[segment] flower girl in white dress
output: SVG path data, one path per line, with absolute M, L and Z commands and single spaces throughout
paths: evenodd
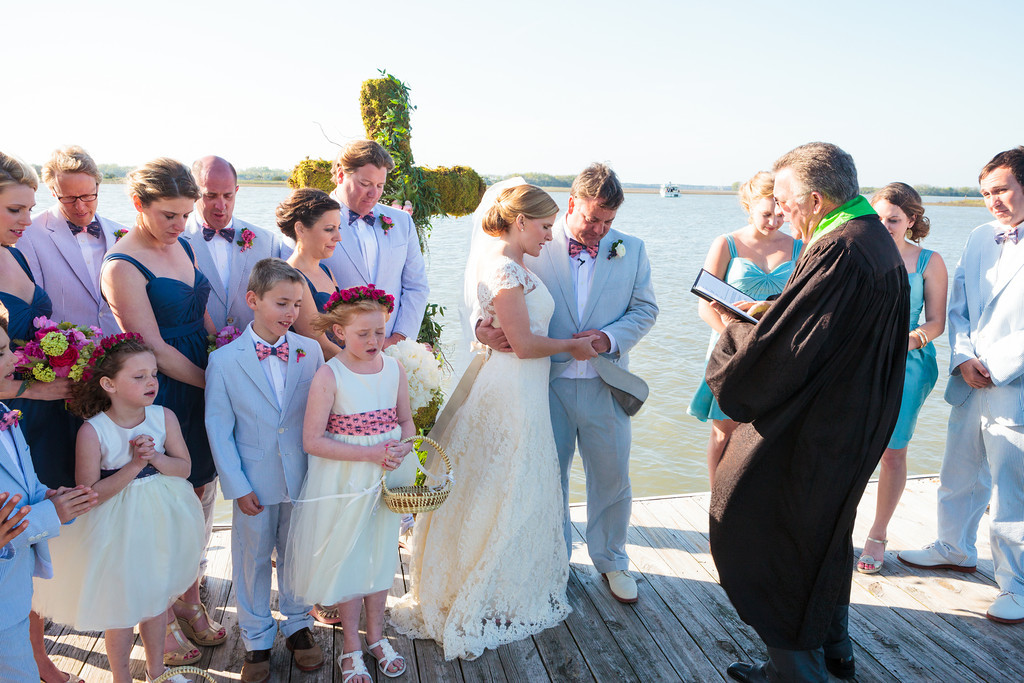
M 317 371 L 311 383 L 303 428 L 303 444 L 310 457 L 306 479 L 292 515 L 285 572 L 298 599 L 318 605 L 313 609 L 339 613 L 343 632 L 343 653 L 339 658 L 343 683 L 372 683 L 363 661 L 359 631 L 360 613 L 365 605 L 367 648 L 385 677 L 403 675 L 407 665 L 383 636 L 384 606 L 397 569 L 400 516 L 384 507 L 379 500 L 381 473 L 386 470 L 388 487 L 412 485 L 416 474 L 415 458 L 404 459 L 413 446 L 398 440 L 415 434 L 405 371 L 395 359 L 382 354 L 387 314 L 393 310 L 393 296 L 371 287 L 355 287 L 334 293 L 325 306 L 326 310 L 313 321 L 318 333 L 331 331 L 345 347 Z
M 78 433 L 76 452 L 76 480 L 99 493 L 99 505 L 62 530 L 61 535 L 50 544 L 55 580 L 35 581 L 33 606 L 39 613 L 80 630 L 105 630 L 106 648 L 114 683 L 130 683 L 133 679 L 129 668 L 134 626 L 138 623 L 145 650 L 147 681 L 165 673 L 163 659 L 168 607 L 196 578 L 204 542 L 204 520 L 200 504 L 186 478 L 192 464 L 177 420 L 171 411 L 153 404 L 158 388 L 156 358 L 138 334 L 128 333 L 106 337 L 98 345 L 91 377 L 76 386 L 71 408 L 87 421 Z M 172 683 L 186 683 L 182 675 L 171 677 Z
M 449 452 L 458 481 L 443 507 L 417 516 L 413 537 L 410 592 L 391 610 L 391 623 L 403 634 L 438 641 L 446 658 L 474 659 L 488 649 L 525 638 L 560 623 L 571 610 L 565 598 L 569 566 L 564 538 L 560 474 L 549 410 L 549 356 L 566 351 L 579 361 L 595 357 L 592 335 L 576 339 L 552 339 L 546 335 L 555 302 L 542 281 L 522 264 L 525 253 L 536 257 L 551 238 L 557 205 L 543 189 L 525 184 L 504 189 L 484 215 L 480 229 L 493 238 L 485 245 L 476 265 L 467 267 L 467 283 L 474 290 L 484 315 L 498 320 L 514 352 L 491 354 L 483 365 L 468 396 L 442 434 L 431 434 Z

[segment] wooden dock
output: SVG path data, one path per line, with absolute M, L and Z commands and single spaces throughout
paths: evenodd
M 445 661 L 434 642 L 408 640 L 386 629 L 399 653 L 409 661 L 408 673 L 398 680 L 408 683 L 530 681 L 726 681 L 725 669 L 732 661 L 763 658 L 765 649 L 754 631 L 740 621 L 720 586 L 708 546 L 708 493 L 637 500 L 634 504 L 628 549 L 639 586 L 639 603 L 629 606 L 614 602 L 590 561 L 580 537 L 574 550 L 568 592 L 574 612 L 562 624 L 529 639 L 490 651 L 475 661 Z M 997 593 L 988 543 L 988 514 L 979 531 L 980 570 L 974 575 L 911 569 L 896 561 L 897 550 L 920 547 L 934 539 L 936 478 L 911 479 L 891 527 L 885 567 L 879 575 L 867 576 L 854 572 L 851 624 L 859 681 L 1024 681 L 1024 625 L 1006 626 L 987 621 L 984 614 Z M 243 657 L 230 580 L 229 531 L 218 531 L 212 541 L 204 601 L 229 630 L 229 641 L 218 648 L 205 648 L 199 665 L 219 681 L 238 680 Z M 88 683 L 110 682 L 102 634 L 80 633 L 50 624 L 46 644 L 59 667 L 80 674 Z M 273 682 L 341 683 L 340 670 L 334 661 L 343 646 L 340 629 L 318 625 L 313 631 L 329 659 L 321 671 L 304 674 L 295 668 L 280 636 L 273 651 Z M 875 487 L 871 484 L 861 504 L 855 540 L 862 543 L 873 515 Z M 144 681 L 142 643 L 137 640 L 133 654 L 133 673 Z M 408 556 L 403 553 L 403 574 L 396 576 L 392 596 L 404 594 Z M 577 535 L 585 526 L 585 506 L 571 509 Z M 385 681 L 368 656 L 366 660 L 375 681 Z

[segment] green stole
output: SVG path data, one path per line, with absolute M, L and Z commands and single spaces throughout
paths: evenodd
M 830 212 L 825 217 L 814 229 L 808 245 L 812 244 L 821 237 L 835 229 L 840 225 L 856 218 L 871 215 L 877 215 L 866 198 L 859 194 L 858 196 Z

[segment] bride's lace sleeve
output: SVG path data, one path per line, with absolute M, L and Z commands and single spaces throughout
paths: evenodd
M 508 258 L 503 258 L 494 264 L 482 278 L 478 285 L 478 297 L 482 310 L 489 315 L 494 315 L 493 304 L 493 299 L 501 290 L 519 287 L 523 287 L 525 294 L 533 290 L 536 286 L 529 272 L 523 267 Z

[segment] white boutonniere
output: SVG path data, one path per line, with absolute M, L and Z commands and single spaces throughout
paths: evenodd
M 611 244 L 607 258 L 610 260 L 614 258 L 620 258 L 624 256 L 626 252 L 626 250 L 622 239 L 618 239 Z

